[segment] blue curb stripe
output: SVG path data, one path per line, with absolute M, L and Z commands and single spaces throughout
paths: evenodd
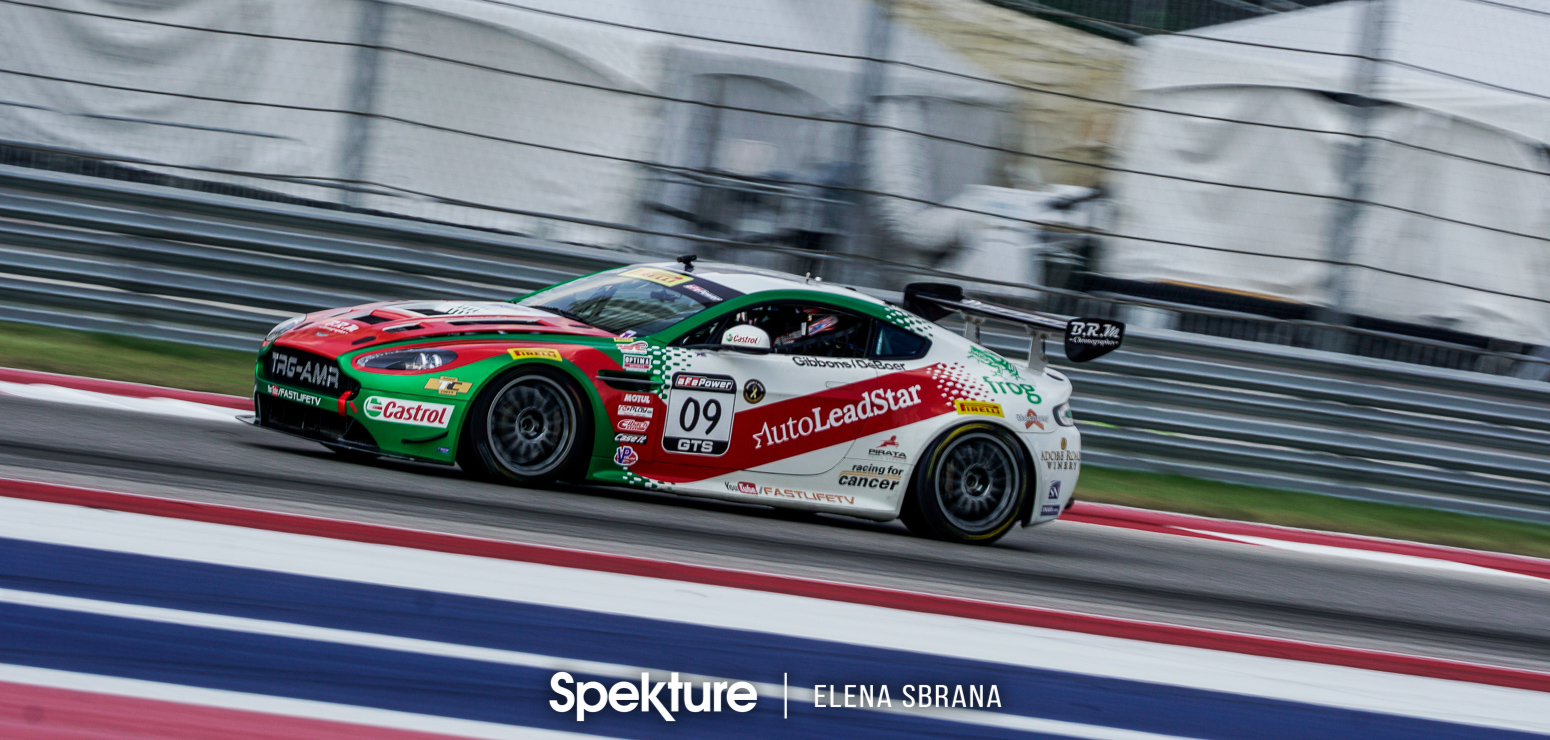
M 998 685 L 1004 713 L 1205 739 L 1347 737 L 1359 734 L 1366 740 L 1413 738 L 1517 738 L 1525 734 L 1202 690 L 745 631 L 41 543 L 0 538 L 0 587 L 93 599 L 342 629 L 780 684 L 783 672 L 790 672 L 792 685 L 887 684 L 896 704 L 902 700 L 901 684 Z M 332 682 L 298 681 L 310 693 L 290 693 L 289 684 L 260 668 L 268 652 L 254 645 L 284 639 L 168 625 L 157 629 L 194 631 L 220 646 L 207 656 L 178 644 L 180 660 L 193 667 L 210 660 L 225 666 L 204 671 L 164 665 L 154 641 L 113 637 L 115 629 L 128 634 L 151 622 L 94 616 L 103 621 L 96 636 L 106 657 L 93 661 L 91 652 L 76 654 L 67 670 L 118 675 L 117 666 L 158 666 L 180 677 L 150 679 L 221 688 L 198 680 L 260 681 L 247 691 L 494 721 L 476 712 L 502 691 L 521 697 L 548 723 L 561 717 L 549 709 L 548 671 L 305 641 L 319 651 L 355 651 L 373 670 L 353 679 L 353 658 L 342 661 Z M 903 721 L 893 732 L 907 732 L 919 722 L 944 723 L 851 710 L 823 710 L 793 706 L 792 728 L 798 715 L 820 721 L 825 731 L 857 723 L 852 733 Z M 25 643 L 6 635 L 6 661 L 40 666 L 26 658 Z M 768 698 L 746 718 L 724 711 L 720 719 L 739 718 L 727 731 L 746 731 L 751 717 L 765 713 Z M 523 714 L 519 724 L 577 730 L 572 718 L 550 725 Z M 771 625 L 801 628 L 801 615 L 775 615 Z M 366 680 L 345 700 L 314 693 L 340 690 Z M 989 738 L 989 728 L 952 725 Z M 251 658 L 256 677 L 241 678 Z M 398 677 L 385 683 L 373 679 L 378 673 Z M 376 697 L 398 697 L 384 705 L 369 700 Z M 407 709 L 404 703 L 419 701 L 426 709 Z M 761 718 L 761 732 L 776 728 Z M 715 722 L 698 715 L 695 724 Z

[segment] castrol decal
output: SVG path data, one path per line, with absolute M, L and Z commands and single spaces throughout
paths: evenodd
M 368 419 L 437 428 L 447 428 L 453 406 L 377 396 L 371 396 L 364 401 L 362 406 Z

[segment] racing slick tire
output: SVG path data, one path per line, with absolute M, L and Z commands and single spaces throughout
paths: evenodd
M 1008 532 L 1017 521 L 1032 478 L 1032 467 L 1025 449 L 1011 434 L 991 424 L 971 423 L 951 428 L 931 443 L 915 473 L 899 517 L 914 534 L 947 541 L 983 545 L 993 543 Z
M 475 400 L 466 419 L 458 457 L 459 465 L 472 475 L 494 481 L 534 485 L 576 481 L 582 475 L 591 452 L 593 428 L 590 407 L 574 382 L 563 371 L 542 367 L 524 367 L 511 370 L 491 381 Z

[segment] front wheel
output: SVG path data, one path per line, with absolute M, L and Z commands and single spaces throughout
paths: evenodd
M 459 463 L 469 472 L 478 476 L 528 485 L 536 485 L 575 480 L 580 475 L 590 451 L 592 426 L 588 407 L 574 383 L 561 372 L 546 368 L 521 368 L 503 375 L 487 386 L 474 403 L 464 423 L 464 444 L 460 450 Z
M 942 540 L 974 544 L 990 544 L 1006 534 L 1017 520 L 1031 475 L 1027 456 L 1022 447 L 1011 434 L 989 424 L 971 423 L 951 429 L 931 444 L 917 469 L 901 512 L 901 519 L 915 534 Z

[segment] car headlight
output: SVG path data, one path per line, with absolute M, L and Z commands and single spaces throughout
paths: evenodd
M 1071 411 L 1069 402 L 1058 405 L 1053 411 L 1053 416 L 1056 423 L 1061 426 L 1074 426 L 1074 418 Z
M 278 324 L 270 330 L 263 340 L 265 344 L 270 342 L 294 328 L 305 320 L 306 315 L 299 315 L 286 320 Z
M 455 352 L 448 350 L 391 350 L 364 356 L 358 359 L 356 364 L 362 368 L 404 371 L 419 371 L 435 369 L 455 360 L 457 356 Z

